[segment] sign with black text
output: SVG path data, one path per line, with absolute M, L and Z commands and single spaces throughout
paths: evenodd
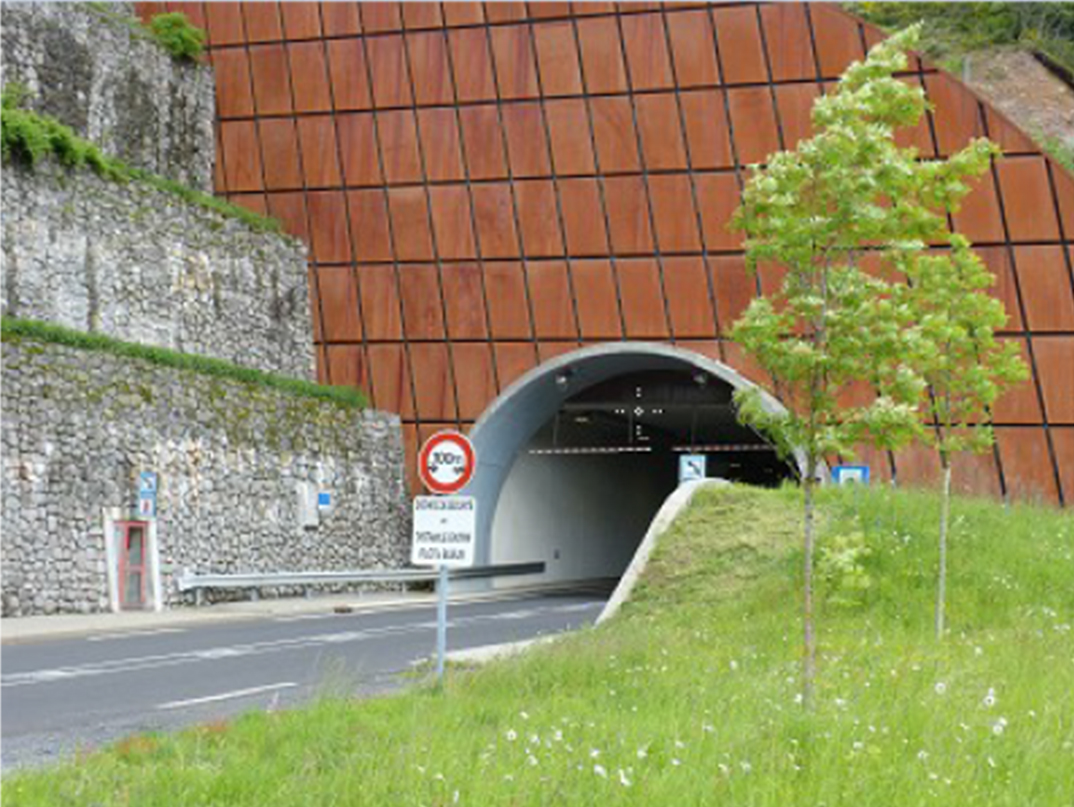
M 468 567 L 473 565 L 476 533 L 476 499 L 470 496 L 419 496 L 414 498 L 411 563 L 419 566 Z

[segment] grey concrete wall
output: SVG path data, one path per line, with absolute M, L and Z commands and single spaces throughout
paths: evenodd
M 104 509 L 117 508 L 126 515 L 136 507 L 139 471 L 155 471 L 159 477 L 157 533 L 164 598 L 169 606 L 180 602 L 172 576 L 186 566 L 196 573 L 396 567 L 408 561 L 410 508 L 405 488 L 401 434 L 398 417 L 100 353 L 5 336 L 3 344 L 2 427 L 2 598 L 4 615 L 104 611 L 109 607 Z M 334 508 L 314 528 L 299 525 L 297 484 L 307 483 L 332 494 Z
M 503 581 L 502 585 L 620 576 L 627 567 L 656 512 L 676 484 L 677 470 L 670 461 L 663 464 L 658 456 L 622 454 L 612 455 L 545 455 L 522 452 L 514 464 L 501 492 L 492 525 L 492 563 L 546 561 L 546 573 L 538 578 L 519 577 Z
M 4 314 L 59 323 L 79 330 L 104 333 L 121 339 L 223 358 L 245 366 L 311 379 L 315 373 L 305 247 L 293 239 L 254 231 L 240 221 L 183 201 L 180 197 L 136 182 L 122 184 L 102 179 L 89 170 L 69 171 L 48 159 L 33 169 L 5 165 L 2 193 L 2 307 Z
M 157 44 L 115 17 L 133 15 L 133 3 L 108 3 L 106 12 L 85 3 L 40 3 L 4 2 L 2 33 L 2 82 L 20 81 L 32 92 L 28 107 L 53 116 L 123 161 L 211 193 L 214 155 L 213 121 L 215 105 L 213 74 L 208 67 L 176 61 Z

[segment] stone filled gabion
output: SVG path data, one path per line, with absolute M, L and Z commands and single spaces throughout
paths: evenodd
M 3 314 L 53 322 L 84 331 L 103 333 L 117 338 L 225 359 L 246 366 L 309 380 L 315 374 L 305 247 L 293 239 L 256 231 L 240 221 L 138 182 L 118 183 L 102 179 L 88 169 L 69 171 L 53 160 L 42 160 L 32 171 L 24 167 L 5 166 L 2 191 L 3 241 L 0 257 Z
M 2 32 L 2 82 L 19 82 L 31 92 L 27 105 L 64 123 L 108 153 L 132 165 L 207 192 L 212 192 L 215 143 L 213 131 L 215 96 L 213 72 L 207 66 L 176 60 L 123 17 L 133 18 L 133 3 L 107 3 L 95 7 L 88 3 L 4 2 Z
M 131 359 L 6 336 L 2 356 L 2 594 L 3 616 L 104 611 L 108 606 L 103 508 L 135 509 L 140 470 L 159 474 L 158 539 L 166 605 L 181 604 L 173 576 L 184 568 L 200 573 L 352 569 L 402 566 L 408 559 L 410 518 L 399 417 Z M 333 507 L 314 528 L 299 526 L 297 486 L 302 481 L 332 494 Z

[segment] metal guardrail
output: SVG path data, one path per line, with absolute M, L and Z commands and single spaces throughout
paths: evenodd
M 369 582 L 424 582 L 437 580 L 438 572 L 434 569 L 421 569 L 404 568 L 400 569 L 368 570 L 217 574 L 195 574 L 185 571 L 176 576 L 179 592 L 195 591 L 196 604 L 202 604 L 204 589 L 211 588 L 242 589 L 253 589 L 253 598 L 257 599 L 259 588 L 277 586 L 309 586 L 314 585 Z M 538 574 L 544 572 L 546 564 L 541 562 L 498 564 L 478 567 L 451 569 L 449 575 L 450 579 L 474 579 L 487 577 Z

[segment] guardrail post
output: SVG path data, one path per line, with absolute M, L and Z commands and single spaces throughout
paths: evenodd
M 260 592 L 258 588 L 255 587 L 251 589 L 251 601 L 255 602 L 259 601 L 260 597 Z
M 195 598 L 195 607 L 200 607 L 204 605 L 204 589 L 200 587 L 194 588 Z

